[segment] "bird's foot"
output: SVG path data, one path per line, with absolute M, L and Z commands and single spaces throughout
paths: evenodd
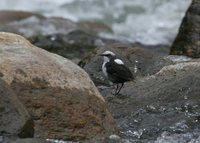
M 111 94 L 116 96 L 117 95 L 115 91 L 111 91 Z
M 115 96 L 119 96 L 123 94 L 120 93 L 115 91 L 112 91 L 111 94 Z

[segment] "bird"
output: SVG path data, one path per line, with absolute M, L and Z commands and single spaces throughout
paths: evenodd
M 108 80 L 117 85 L 115 90 L 114 95 L 118 95 L 119 94 L 121 90 L 124 85 L 124 83 L 129 81 L 133 81 L 134 79 L 133 75 L 130 69 L 126 66 L 122 60 L 116 57 L 115 53 L 114 53 L 110 51 L 106 51 L 99 55 L 103 57 L 102 71 L 104 75 Z

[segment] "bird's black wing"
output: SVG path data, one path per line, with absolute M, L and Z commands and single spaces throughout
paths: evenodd
M 107 72 L 109 76 L 115 80 L 119 80 L 115 82 L 122 82 L 129 81 L 133 80 L 133 76 L 130 70 L 126 66 L 122 64 L 118 64 L 114 62 L 108 62 L 106 65 Z

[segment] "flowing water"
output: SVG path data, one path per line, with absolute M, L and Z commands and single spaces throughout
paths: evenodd
M 108 34 L 102 33 L 101 35 L 105 37 L 115 38 L 119 39 L 126 40 L 133 42 L 139 42 L 150 45 L 153 44 L 171 44 L 176 35 L 182 19 L 188 7 L 191 2 L 190 0 L 30 0 L 1 0 L 0 10 L 21 10 L 37 12 L 46 16 L 59 16 L 71 19 L 75 21 L 84 20 L 93 20 L 102 22 L 106 24 L 111 27 L 115 34 Z

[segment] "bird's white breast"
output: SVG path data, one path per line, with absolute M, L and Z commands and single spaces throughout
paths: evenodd
M 108 77 L 107 70 L 105 64 L 108 62 L 104 62 L 102 66 L 102 70 L 104 75 L 107 77 Z

